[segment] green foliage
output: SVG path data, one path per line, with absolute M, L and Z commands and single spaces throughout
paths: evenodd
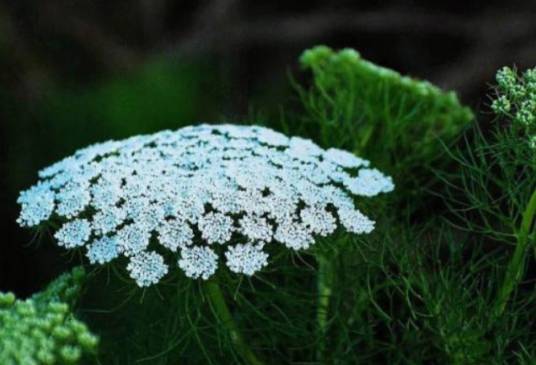
M 325 46 L 318 46 L 303 52 L 300 59 L 301 67 L 312 72 L 312 80 L 308 87 L 297 86 L 305 110 L 302 127 L 315 139 L 327 146 L 343 147 L 367 158 L 394 175 L 397 186 L 398 195 L 413 199 L 423 187 L 430 185 L 430 179 L 425 167 L 437 161 L 443 152 L 439 140 L 450 141 L 474 118 L 470 109 L 460 104 L 454 92 L 445 92 L 430 83 L 401 75 L 397 72 L 374 64 L 362 58 L 359 53 L 351 49 L 344 49 L 337 52 Z
M 460 228 L 487 235 L 491 239 L 509 244 L 515 244 L 515 234 L 521 224 L 522 216 L 536 185 L 536 166 L 533 151 L 527 142 L 526 136 L 517 134 L 514 129 L 493 127 L 486 135 L 479 126 L 475 125 L 465 136 L 458 147 L 448 151 L 455 164 L 451 171 L 437 171 L 443 181 L 447 198 L 446 202 L 450 207 L 453 223 Z
M 491 105 L 496 115 L 485 132 L 478 124 L 465 135 L 459 147 L 449 154 L 456 163 L 455 170 L 450 172 L 438 171 L 447 187 L 447 202 L 456 219 L 455 224 L 472 232 L 485 234 L 488 238 L 508 244 L 513 245 L 517 242 L 531 198 L 536 188 L 536 155 L 532 144 L 536 123 L 525 123 L 520 116 L 536 115 L 536 110 L 529 110 L 527 106 L 536 98 L 536 90 L 534 76 L 535 69 L 527 70 L 522 78 L 508 66 L 497 72 L 496 96 Z M 533 222 L 527 222 L 529 231 Z
M 535 313 L 534 302 L 536 296 L 533 292 L 515 301 L 506 315 L 497 322 L 491 318 L 495 288 L 493 284 L 499 277 L 495 264 L 501 257 L 496 253 L 486 254 L 481 244 L 437 221 L 431 220 L 425 226 L 407 225 L 400 222 L 383 222 L 390 228 L 381 227 L 374 236 L 349 244 L 337 260 L 330 320 L 329 342 L 330 358 L 324 363 L 343 364 L 367 363 L 410 364 L 508 364 L 517 362 L 517 356 L 527 349 L 535 350 L 534 331 L 527 327 Z
M 12 293 L 0 293 L 0 363 L 7 365 L 29 365 L 80 364 L 84 361 L 83 356 L 87 361 L 96 351 L 98 340 L 88 329 L 85 324 L 74 317 L 71 311 L 72 304 L 80 296 L 81 286 L 85 279 L 85 274 L 82 268 L 76 268 L 70 273 L 64 274 L 51 283 L 45 290 L 25 300 L 16 299 Z
M 457 169 L 450 174 L 441 173 L 447 186 L 447 201 L 455 218 L 455 224 L 471 232 L 483 235 L 488 239 L 515 246 L 514 251 L 505 267 L 504 277 L 498 288 L 492 313 L 493 318 L 502 316 L 511 297 L 525 275 L 528 260 L 527 253 L 534 244 L 536 235 L 534 228 L 536 217 L 536 156 L 533 144 L 536 121 L 536 88 L 535 69 L 527 70 L 521 77 L 515 70 L 505 67 L 497 72 L 496 96 L 491 105 L 498 117 L 492 122 L 487 136 L 477 125 L 460 149 L 450 154 L 458 164 Z
M 293 256 L 286 249 L 280 248 L 271 252 L 272 263 L 266 272 L 249 278 L 231 273 L 221 267 L 214 278 L 215 282 L 207 283 L 186 278 L 179 270 L 173 270 L 170 276 L 161 284 L 142 291 L 114 266 L 96 272 L 89 282 L 87 292 L 81 299 L 79 310 L 100 336 L 99 361 L 104 364 L 126 364 L 135 363 L 157 365 L 182 363 L 195 364 L 247 364 L 242 346 L 237 346 L 237 333 L 262 362 L 267 364 L 314 359 L 316 337 L 314 324 L 315 312 L 315 282 L 314 259 L 311 255 Z M 221 298 L 225 301 L 234 324 L 229 321 L 222 308 Z M 214 299 L 214 288 L 213 283 L 220 288 L 222 297 Z
M 534 289 L 534 260 L 529 249 L 535 244 L 536 170 L 530 100 L 534 100 L 534 70 L 522 74 L 507 68 L 498 73 L 494 110 L 498 113 L 490 128 L 481 123 L 467 129 L 474 115 L 460 103 L 453 92 L 444 92 L 427 82 L 416 80 L 366 61 L 355 50 L 334 51 L 326 47 L 316 47 L 303 53 L 300 62 L 313 76 L 307 86 L 295 85 L 302 103 L 298 109 L 286 110 L 284 122 L 267 121 L 269 127 L 285 126 L 287 133 L 304 135 L 327 147 L 342 147 L 363 156 L 394 176 L 396 197 L 358 202 L 360 209 L 378 219 L 375 231 L 370 235 L 357 237 L 339 232 L 298 254 L 270 246 L 271 265 L 253 277 L 239 276 L 221 268 L 209 283 L 188 279 L 176 269 L 161 284 L 141 291 L 126 275 L 123 264 L 111 264 L 92 272 L 75 312 L 100 336 L 99 351 L 94 362 L 107 365 L 136 364 L 332 364 L 533 364 L 536 357 L 536 293 Z M 81 136 L 86 130 L 95 139 L 115 137 L 172 126 L 168 120 L 184 110 L 179 120 L 193 119 L 188 91 L 197 96 L 198 89 L 171 92 L 186 76 L 178 74 L 170 79 L 161 78 L 169 69 L 163 66 L 128 80 L 120 80 L 76 94 L 58 92 L 45 107 L 47 124 L 57 120 L 53 142 L 63 141 L 71 120 L 90 121 L 74 133 L 75 138 L 59 147 L 71 150 L 84 144 Z M 50 289 L 32 298 L 32 302 L 69 302 L 79 297 L 79 290 L 55 289 Z M 137 113 L 139 104 L 155 105 L 154 113 L 161 113 L 161 119 L 148 111 Z M 430 206 L 430 199 L 441 196 L 446 204 Z M 12 304 L 14 297 L 6 294 L 0 301 Z M 144 98 L 144 90 L 156 90 L 152 97 Z M 66 356 L 77 352 L 67 347 Z

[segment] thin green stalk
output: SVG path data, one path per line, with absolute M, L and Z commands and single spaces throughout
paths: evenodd
M 528 204 L 523 214 L 520 228 L 517 234 L 517 243 L 512 257 L 508 265 L 503 282 L 498 292 L 493 311 L 494 317 L 499 317 L 504 311 L 506 305 L 512 293 L 521 280 L 525 269 L 526 253 L 530 242 L 529 237 L 535 216 L 536 212 L 536 189 L 532 194 Z
M 317 313 L 316 317 L 317 321 L 317 328 L 319 339 L 317 350 L 317 360 L 323 363 L 326 348 L 327 330 L 330 301 L 332 295 L 333 275 L 333 264 L 328 258 L 320 254 L 317 258 L 318 265 L 317 278 Z
M 254 365 L 264 365 L 256 356 L 245 341 L 243 336 L 234 320 L 227 304 L 220 286 L 216 279 L 210 279 L 205 282 L 205 290 L 214 310 L 217 314 L 218 318 L 227 331 L 236 351 L 243 359 L 247 364 Z

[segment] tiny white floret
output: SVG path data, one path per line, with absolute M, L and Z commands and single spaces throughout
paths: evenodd
M 229 246 L 225 254 L 227 261 L 226 263 L 230 270 L 236 273 L 242 273 L 250 276 L 260 270 L 267 265 L 268 254 L 262 251 L 262 245 L 254 245 L 250 242 L 245 244 L 238 244 L 235 246 Z
M 62 246 L 66 248 L 73 248 L 83 246 L 88 240 L 91 234 L 91 226 L 88 220 L 84 219 L 76 219 L 72 221 L 67 222 L 56 232 L 54 236 L 58 241 L 58 245 Z
M 146 287 L 157 283 L 168 273 L 168 266 L 165 264 L 162 256 L 154 252 L 140 252 L 131 258 L 127 266 L 127 271 L 128 269 L 131 278 L 133 278 L 140 287 Z
M 217 256 L 211 248 L 207 247 L 196 246 L 189 248 L 183 248 L 181 251 L 181 257 L 178 262 L 178 266 L 185 272 L 186 276 L 194 279 L 199 278 L 207 279 L 214 274 L 217 268 Z

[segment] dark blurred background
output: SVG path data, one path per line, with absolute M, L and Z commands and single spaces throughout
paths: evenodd
M 255 119 L 256 115 L 277 116 L 281 106 L 293 97 L 289 73 L 302 80 L 296 61 L 302 50 L 317 44 L 326 44 L 335 48 L 354 47 L 370 60 L 420 78 L 426 78 L 442 87 L 457 90 L 465 103 L 476 108 L 486 104 L 485 94 L 496 69 L 502 65 L 532 66 L 536 64 L 536 1 L 355 1 L 343 0 L 321 1 L 274 1 L 204 0 L 182 1 L 159 0 L 113 1 L 61 0 L 1 0 L 0 5 L 0 118 L 2 125 L 0 192 L 3 224 L 0 255 L 0 290 L 11 290 L 21 295 L 28 295 L 39 288 L 69 265 L 69 257 L 53 245 L 49 233 L 36 238 L 31 230 L 19 228 L 15 222 L 19 209 L 16 203 L 18 192 L 36 182 L 37 170 L 90 143 L 181 126 L 202 121 Z

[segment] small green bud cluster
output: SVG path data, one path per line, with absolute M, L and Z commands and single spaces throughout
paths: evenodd
M 511 109 L 511 105 L 510 101 L 506 96 L 502 95 L 493 100 L 492 107 L 495 113 L 500 114 L 506 114 L 510 113 Z
M 497 96 L 493 101 L 491 107 L 494 112 L 499 116 L 505 117 L 511 120 L 513 124 L 522 127 L 527 133 L 529 137 L 529 145 L 536 147 L 536 67 L 528 70 L 521 74 L 516 70 L 505 66 L 498 71 L 496 75 L 496 80 L 497 84 L 496 88 Z
M 65 274 L 56 280 L 44 291 L 26 300 L 17 300 L 12 293 L 0 293 L 0 364 L 7 365 L 28 365 L 77 364 L 85 353 L 94 353 L 99 340 L 90 332 L 85 324 L 75 319 L 65 299 L 69 298 L 71 303 L 79 293 L 81 280 L 83 279 L 83 270 L 77 268 L 71 273 Z

